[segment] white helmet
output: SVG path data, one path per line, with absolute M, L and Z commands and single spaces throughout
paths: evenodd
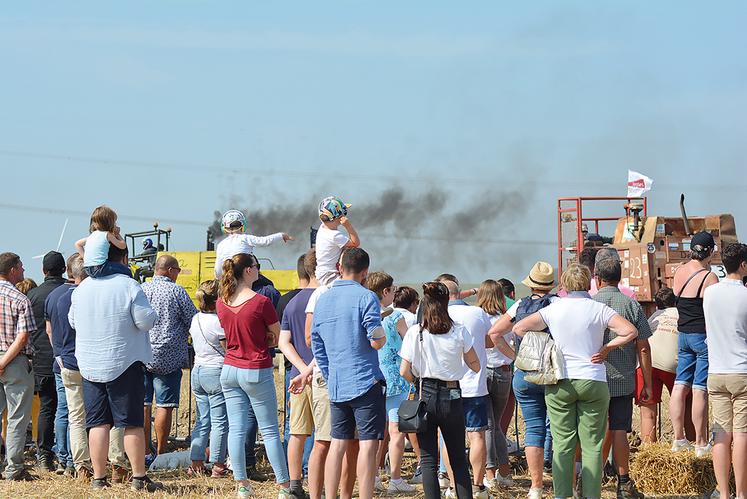
M 245 215 L 241 211 L 237 210 L 229 210 L 223 214 L 222 219 L 222 229 L 236 229 L 240 227 L 246 229 L 247 221 Z

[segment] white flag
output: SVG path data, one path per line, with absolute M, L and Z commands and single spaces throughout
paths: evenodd
M 651 189 L 653 183 L 652 179 L 638 172 L 628 170 L 628 190 L 627 197 L 641 197 L 643 194 Z

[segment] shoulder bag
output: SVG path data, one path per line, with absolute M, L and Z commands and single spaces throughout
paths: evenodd
M 525 372 L 525 381 L 539 385 L 552 385 L 567 377 L 563 355 L 548 332 L 529 331 L 523 336 L 515 362 L 515 367 Z
M 427 423 L 427 418 L 426 403 L 422 399 L 422 386 L 423 370 L 419 368 L 419 381 L 418 398 L 413 400 L 406 400 L 402 401 L 398 409 L 398 414 L 399 420 L 398 427 L 400 432 L 407 433 L 417 433 L 425 430 Z M 419 333 L 419 345 L 421 361 L 420 365 L 425 361 L 423 351 L 423 334 L 421 325 Z

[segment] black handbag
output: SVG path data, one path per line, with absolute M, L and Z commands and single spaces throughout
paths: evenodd
M 402 401 L 398 409 L 398 416 L 399 420 L 398 427 L 400 432 L 405 433 L 417 433 L 425 430 L 427 423 L 427 418 L 426 403 L 422 399 L 422 385 L 423 369 L 420 370 L 418 398 L 413 400 L 406 400 Z M 419 343 L 421 358 L 421 365 L 424 360 L 422 346 L 423 340 L 422 325 L 419 332 Z

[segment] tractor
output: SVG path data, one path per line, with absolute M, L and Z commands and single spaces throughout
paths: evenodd
M 720 249 L 724 246 L 737 241 L 735 222 L 732 214 L 723 214 L 694 217 L 686 216 L 683 193 L 680 198 L 680 217 L 648 215 L 647 197 L 566 197 L 557 199 L 558 243 L 557 251 L 559 276 L 568 264 L 577 260 L 584 247 L 606 245 L 617 249 L 622 262 L 622 284 L 631 288 L 636 292 L 636 299 L 641 302 L 649 313 L 655 308 L 654 296 L 661 287 L 672 287 L 675 270 L 690 259 L 690 243 L 692 235 L 700 231 L 709 231 L 713 236 L 717 245 L 711 265 L 712 270 L 720 279 L 725 277 L 726 273 L 721 261 Z M 622 217 L 608 216 L 615 205 L 625 213 Z M 606 229 L 610 230 L 605 236 L 601 232 Z

